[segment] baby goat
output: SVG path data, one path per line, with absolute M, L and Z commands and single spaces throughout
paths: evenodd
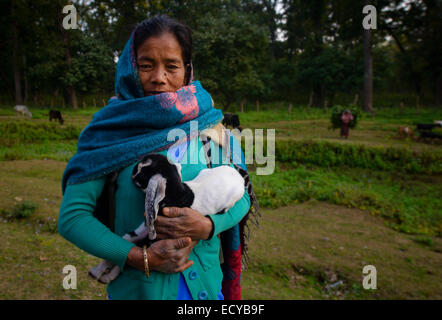
M 145 221 L 135 230 L 123 236 L 123 238 L 138 245 L 149 244 L 157 237 L 154 227 L 154 222 L 164 207 L 189 207 L 205 215 L 223 213 L 229 210 L 244 195 L 244 179 L 238 171 L 231 167 L 224 165 L 209 169 L 204 169 L 191 181 L 182 182 L 181 165 L 173 163 L 165 156 L 158 154 L 148 154 L 133 168 L 132 179 L 134 184 L 145 192 Z M 103 283 L 108 283 L 116 278 L 120 272 L 120 268 L 107 261 L 103 260 L 100 264 L 89 271 L 90 275 Z

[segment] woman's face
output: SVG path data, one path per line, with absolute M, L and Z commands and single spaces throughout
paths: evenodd
M 186 69 L 182 57 L 182 52 L 180 44 L 172 33 L 167 32 L 155 37 L 150 37 L 141 44 L 137 50 L 137 61 L 140 79 L 143 87 L 144 95 L 147 96 L 158 94 L 164 92 L 172 92 L 177 90 L 184 86 Z

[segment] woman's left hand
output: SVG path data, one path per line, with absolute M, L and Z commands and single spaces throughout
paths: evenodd
M 158 215 L 155 223 L 155 228 L 158 239 L 175 239 L 185 237 L 190 237 L 194 240 L 207 240 L 209 237 L 213 228 L 211 219 L 204 216 L 199 212 L 190 208 L 167 207 L 162 209 L 164 216 Z

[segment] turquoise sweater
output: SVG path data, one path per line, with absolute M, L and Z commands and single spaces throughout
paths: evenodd
M 150 277 L 146 278 L 144 272 L 125 265 L 127 256 L 134 244 L 120 237 L 136 228 L 144 221 L 144 193 L 133 185 L 131 178 L 131 174 L 136 162 L 121 170 L 118 179 L 118 188 L 116 194 L 115 234 L 93 216 L 96 202 L 102 191 L 105 181 L 105 177 L 84 183 L 67 186 L 59 212 L 58 229 L 62 236 L 83 250 L 93 255 L 110 261 L 121 267 L 122 271 L 119 277 L 107 285 L 107 292 L 114 299 L 176 299 L 179 279 L 179 273 L 173 274 L 152 271 Z M 217 295 L 221 288 L 222 276 L 219 259 L 220 242 L 217 235 L 239 223 L 250 208 L 250 199 L 246 189 L 243 197 L 226 213 L 208 216 L 213 220 L 214 230 L 213 235 L 210 239 L 198 242 L 188 258 L 195 263 L 182 273 L 193 299 L 217 299 Z M 183 157 L 182 172 L 183 181 L 193 180 L 201 170 L 207 167 L 204 157 L 198 157 L 198 164 L 190 164 L 190 159 L 194 160 L 196 156 L 190 157 L 189 149 L 192 143 L 198 143 L 198 150 L 203 154 L 201 142 L 197 139 L 193 139 L 189 145 Z M 218 148 L 220 161 L 212 167 L 219 166 L 226 156 L 222 149 L 211 141 L 212 155 L 216 154 L 213 148 Z M 164 150 L 161 154 L 166 155 L 168 151 Z

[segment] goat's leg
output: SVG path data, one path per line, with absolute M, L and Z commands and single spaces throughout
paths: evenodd
M 97 280 L 102 283 L 107 284 L 116 279 L 119 275 L 121 271 L 119 266 L 115 265 L 113 265 L 113 266 L 109 272 L 104 274 L 98 279 Z
M 108 283 L 117 278 L 121 271 L 119 267 L 113 263 L 103 259 L 99 264 L 89 270 L 89 275 L 98 281 L 102 283 Z M 139 241 L 147 236 L 147 229 L 144 222 L 134 231 L 124 235 L 123 238 L 131 242 L 135 243 Z
M 112 269 L 115 265 L 112 263 L 106 260 L 102 260 L 99 264 L 89 270 L 89 275 L 95 279 L 99 281 L 101 277 Z

